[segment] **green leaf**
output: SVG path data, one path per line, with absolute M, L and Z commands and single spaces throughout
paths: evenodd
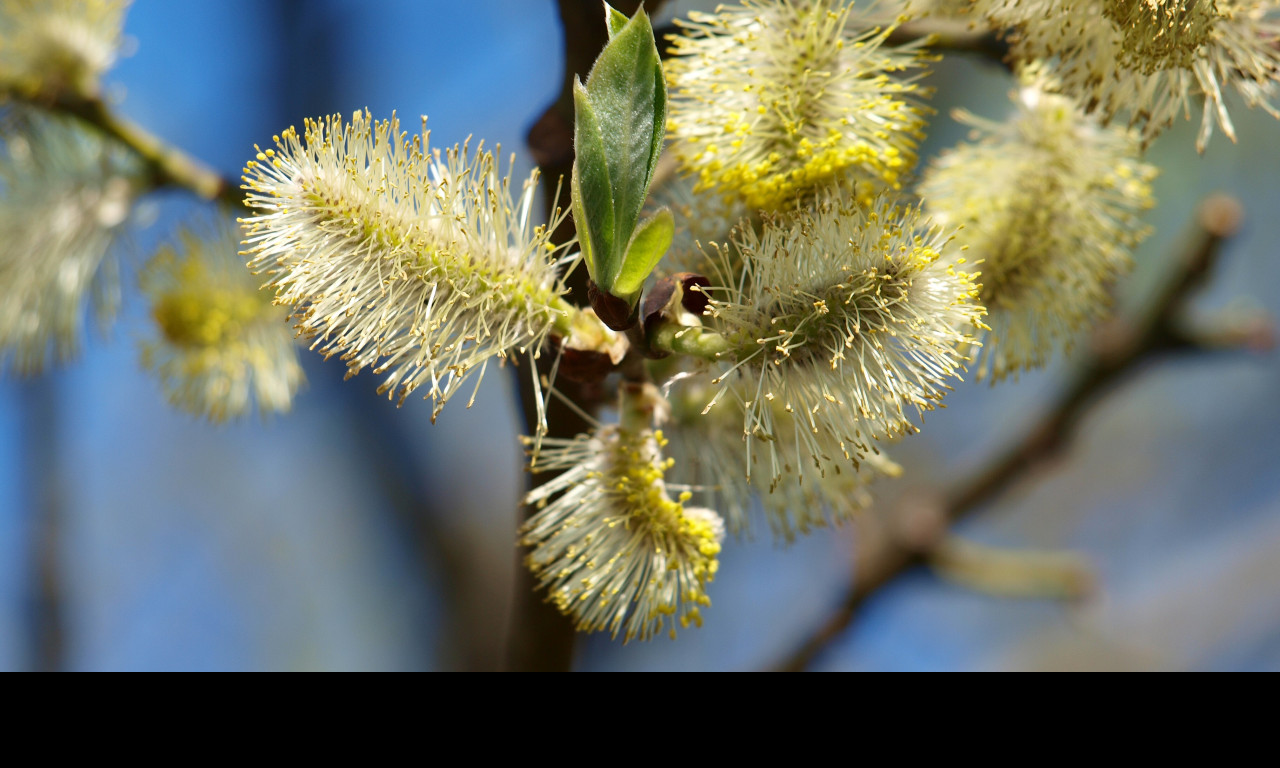
M 655 82 L 654 90 L 655 95 L 652 120 L 653 124 L 649 160 L 644 184 L 646 197 L 653 180 L 664 144 L 667 118 L 667 100 L 668 96 L 663 72 L 660 61 L 654 72 Z
M 574 224 L 579 231 L 578 236 L 580 250 L 587 267 L 588 273 L 594 280 L 597 269 L 597 258 L 589 229 L 590 225 L 583 202 L 578 162 L 574 162 L 571 173 L 571 205 Z
M 584 85 L 574 80 L 576 157 L 571 183 L 573 210 L 583 254 L 592 280 L 597 289 L 634 307 L 645 281 L 670 245 L 674 230 L 672 215 L 665 209 L 636 227 L 657 166 L 665 135 L 667 92 L 650 21 L 642 7 L 630 20 L 605 2 L 605 20 L 610 40 L 597 59 Z
M 614 294 L 621 296 L 632 296 L 638 294 L 644 283 L 671 245 L 674 232 L 674 220 L 670 208 L 663 207 L 654 215 L 643 222 L 636 230 L 627 247 L 627 253 L 613 286 Z
M 613 189 L 603 136 L 593 108 L 583 84 L 575 78 L 573 89 L 576 113 L 574 138 L 576 154 L 571 180 L 571 189 L 575 222 L 589 272 L 598 285 L 608 286 L 617 270 L 619 257 L 615 256 L 615 223 Z
M 615 248 L 629 240 L 639 219 L 661 148 L 665 121 L 666 97 L 659 58 L 648 17 L 642 8 L 615 33 L 595 63 L 587 79 L 586 90 L 606 148 L 605 154 L 613 187 L 613 219 Z M 611 32 L 615 23 L 611 12 L 608 17 Z
M 605 0 L 604 4 L 609 37 L 611 40 L 625 26 L 629 19 L 622 13 L 615 9 Z

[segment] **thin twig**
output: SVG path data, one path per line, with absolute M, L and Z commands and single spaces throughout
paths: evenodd
M 596 0 L 559 0 L 559 10 L 564 29 L 565 68 L 561 93 L 529 131 L 526 141 L 545 178 L 552 182 L 568 179 L 574 162 L 572 85 L 575 74 L 584 78 L 608 39 L 601 3 Z M 575 634 L 570 621 L 544 600 L 523 561 L 517 565 L 511 619 L 508 630 L 507 669 L 514 671 L 568 671 L 571 662 Z M 574 411 L 553 400 L 546 409 L 547 436 L 570 437 L 589 430 L 590 424 Z M 554 355 L 543 355 L 539 371 L 516 370 L 527 434 L 536 429 L 537 394 L 530 375 L 546 375 Z M 593 410 L 604 398 L 603 388 L 595 384 L 577 384 L 561 379 L 557 384 L 571 400 L 587 410 Z M 569 279 L 569 300 L 579 306 L 586 306 L 586 271 L 579 269 Z M 560 183 L 560 196 L 546 195 L 548 221 L 556 210 L 569 208 L 569 183 Z M 567 243 L 576 235 L 571 217 L 564 217 L 552 237 L 557 244 Z M 630 16 L 642 5 L 639 0 L 621 0 L 610 4 Z M 647 12 L 654 13 L 665 0 L 643 0 Z M 533 513 L 532 509 L 522 508 L 521 521 Z
M 1180 322 L 1188 296 L 1208 279 L 1225 241 L 1237 230 L 1242 214 L 1237 200 L 1217 195 L 1202 204 L 1188 251 L 1180 258 L 1175 275 L 1128 330 L 1113 323 L 1106 343 L 1099 344 L 1052 408 L 1037 424 L 989 463 L 987 467 L 939 498 L 937 512 L 945 523 L 952 523 L 978 510 L 1069 445 L 1082 419 L 1099 399 L 1153 360 L 1171 353 L 1200 348 L 1185 344 Z M 906 570 L 928 562 L 930 551 L 892 536 L 884 536 L 875 549 L 862 556 L 858 571 L 843 601 L 819 627 L 775 668 L 781 671 L 801 671 L 848 628 L 865 600 Z
M 173 187 L 187 190 L 205 200 L 217 202 L 230 208 L 244 208 L 243 198 L 238 182 L 221 175 L 194 157 L 171 145 L 142 128 L 118 115 L 100 98 L 64 93 L 49 99 L 33 99 L 11 94 L 0 94 L 0 103 L 10 100 L 23 103 L 52 112 L 72 116 L 81 120 L 130 149 L 142 160 L 150 176 L 151 185 L 155 188 Z
M 996 31 L 987 29 L 963 19 L 937 19 L 929 18 L 903 24 L 892 31 L 885 42 L 894 45 L 900 45 L 928 38 L 931 50 L 975 54 L 1008 68 L 1009 44 Z

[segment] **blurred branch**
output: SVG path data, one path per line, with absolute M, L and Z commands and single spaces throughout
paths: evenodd
M 1172 343 L 1176 349 L 1206 352 L 1246 349 L 1260 353 L 1275 349 L 1277 342 L 1276 328 L 1271 318 L 1264 310 L 1240 314 L 1230 313 L 1214 319 L 1212 323 L 1201 325 L 1188 324 L 1175 330 Z
M 1204 350 L 1205 346 L 1189 343 L 1181 322 L 1188 296 L 1209 278 L 1225 241 L 1237 231 L 1243 215 L 1238 201 L 1220 194 L 1206 200 L 1201 205 L 1187 251 L 1178 258 L 1176 268 L 1167 285 L 1131 325 L 1116 319 L 1099 330 L 1092 353 L 1053 407 L 1026 434 L 993 459 L 986 468 L 941 496 L 917 501 L 914 517 L 934 521 L 935 525 L 916 526 L 934 532 L 922 536 L 886 535 L 866 537 L 872 542 L 859 555 L 852 585 L 841 603 L 811 636 L 776 667 L 784 671 L 802 671 L 851 624 L 860 607 L 870 596 L 909 568 L 929 563 L 941 545 L 952 540 L 945 533 L 951 524 L 981 508 L 1069 445 L 1088 410 L 1124 380 L 1157 359 L 1171 353 Z M 1237 338 L 1248 348 L 1259 333 Z
M 20 389 L 22 406 L 20 422 L 23 435 L 25 475 L 31 482 L 28 502 L 31 515 L 29 522 L 30 559 L 27 620 L 29 628 L 29 660 L 33 671 L 62 671 L 66 669 L 65 613 L 66 607 L 62 536 L 63 511 L 59 457 L 59 393 L 57 384 L 46 379 L 30 379 L 23 382 Z
M 975 591 L 999 596 L 1067 599 L 1077 599 L 1092 594 L 1095 579 L 1089 564 L 1083 557 L 1069 552 L 1004 548 L 975 543 L 950 534 L 930 551 L 930 565 L 941 577 Z
M 1008 68 L 1009 45 L 996 31 L 984 28 L 965 19 L 927 18 L 902 24 L 891 32 L 886 42 L 891 45 L 900 45 L 928 38 L 928 47 L 936 51 L 976 54 Z
M 995 30 L 981 27 L 976 21 L 972 22 L 963 18 L 940 18 L 930 17 L 908 22 L 897 27 L 890 33 L 886 41 L 890 45 L 896 46 L 928 39 L 928 47 L 936 51 L 976 54 L 1004 67 L 1008 68 L 1009 43 Z M 666 58 L 670 51 L 669 36 L 681 34 L 681 27 L 676 23 L 670 23 L 654 28 L 661 55 Z
M 70 94 L 60 94 L 52 100 L 31 100 L 12 94 L 0 94 L 0 103 L 11 101 L 22 103 L 52 112 L 75 117 L 131 149 L 144 163 L 150 175 L 151 184 L 156 188 L 171 187 L 185 189 L 205 200 L 217 202 L 230 208 L 243 208 L 243 201 L 238 182 L 222 176 L 192 156 L 169 144 L 137 125 L 115 114 L 105 102 L 96 97 L 81 97 Z

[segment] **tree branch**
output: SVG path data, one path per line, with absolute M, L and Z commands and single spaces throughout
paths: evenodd
M 548 182 L 560 180 L 559 195 L 547 194 L 545 199 L 548 221 L 556 209 L 569 209 L 569 178 L 574 160 L 572 83 L 575 75 L 585 77 L 608 39 L 602 4 L 597 0 L 559 0 L 558 5 L 564 32 L 565 68 L 561 93 L 529 131 L 526 139 L 534 158 Z M 541 596 L 528 570 L 521 561 L 518 565 L 508 637 L 507 668 L 513 671 L 567 671 L 570 667 L 575 633 L 570 622 Z M 553 400 L 546 406 L 547 435 L 570 438 L 591 428 L 573 409 Z M 537 371 L 514 370 L 520 391 L 527 435 L 536 429 L 537 396 L 530 376 L 546 375 L 555 356 L 543 355 Z M 588 412 L 594 409 L 606 396 L 599 384 L 581 384 L 561 379 L 556 383 L 557 389 Z M 586 306 L 586 270 L 577 270 L 569 279 L 569 300 L 579 306 Z M 571 217 L 565 217 L 552 236 L 556 244 L 568 243 L 576 235 Z M 611 5 L 630 16 L 642 5 L 639 0 L 611 1 Z M 645 0 L 644 6 L 651 15 L 666 0 Z M 534 510 L 523 508 L 519 517 L 522 523 Z
M 219 203 L 230 208 L 244 208 L 243 197 L 237 181 L 222 176 L 192 156 L 169 144 L 133 123 L 115 114 L 106 103 L 97 97 L 83 97 L 69 93 L 59 94 L 51 100 L 34 100 L 10 93 L 0 95 L 0 103 L 11 101 L 22 103 L 52 112 L 75 117 L 132 150 L 144 163 L 154 188 L 170 187 L 184 189 L 206 200 Z
M 42 379 L 30 379 L 22 382 L 19 389 L 22 405 L 19 422 L 22 433 L 24 476 L 30 480 L 27 503 L 30 511 L 28 549 L 30 560 L 28 591 L 29 653 L 30 669 L 37 671 L 65 671 L 67 667 L 66 617 L 67 611 L 64 540 L 65 509 L 59 449 L 59 393 L 57 385 Z
M 973 24 L 965 19 L 927 18 L 902 24 L 891 32 L 886 42 L 891 45 L 899 45 L 927 38 L 929 48 L 934 50 L 975 54 L 1008 68 L 1009 45 L 996 31 Z

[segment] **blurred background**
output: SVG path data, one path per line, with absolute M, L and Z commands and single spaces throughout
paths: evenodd
M 519 407 L 510 376 L 490 375 L 473 409 L 450 408 L 431 426 L 428 403 L 412 399 L 401 408 L 375 394 L 377 379 L 366 373 L 344 384 L 342 363 L 304 354 L 308 385 L 287 417 L 213 427 L 166 406 L 157 382 L 139 369 L 137 343 L 148 320 L 136 289 L 109 334 L 94 336 L 81 360 L 40 378 L 0 378 L 0 670 L 377 670 L 486 669 L 499 665 L 512 592 L 518 498 L 525 482 L 518 443 Z M 1090 598 L 1071 601 L 1003 598 L 975 592 L 917 568 L 880 590 L 813 665 L 830 670 L 1061 669 L 1280 669 L 1280 356 L 1225 352 L 1164 360 L 1144 369 L 1092 409 L 1070 454 L 1029 476 L 959 527 L 965 538 L 991 546 L 1075 551 L 1092 563 L 1098 584 Z M 530 167 L 524 133 L 561 91 L 563 37 L 555 0 L 365 0 L 135 0 L 125 25 L 137 48 L 106 77 L 121 113 L 235 178 L 257 144 L 306 117 L 369 108 L 377 118 L 396 111 L 410 127 L 424 113 L 438 147 L 474 136 L 518 154 L 517 168 Z M 580 636 L 573 664 L 583 670 L 739 670 L 769 667 L 787 655 L 840 602 L 853 572 L 856 528 L 847 526 L 782 546 L 766 538 L 726 542 L 705 628 L 641 645 Z M 1154 144 L 1147 158 L 1163 170 L 1135 274 L 1120 287 L 1120 312 L 1133 312 L 1163 283 L 1202 197 L 1223 190 L 1244 202 L 1246 220 L 1193 309 L 1197 318 L 1258 309 L 1280 315 L 1280 122 L 1233 102 L 1239 145 L 1217 135 L 1203 157 L 1194 152 L 1194 123 L 1181 123 Z M 894 454 L 906 475 L 876 487 L 888 510 L 905 494 L 929 493 L 971 473 L 1035 421 L 1073 366 L 1072 358 L 997 388 L 966 382 Z M 1012 81 L 1000 66 L 955 55 L 936 67 L 937 113 L 926 156 L 965 137 L 947 113 L 958 104 L 989 118 L 1005 115 Z M 136 234 L 125 257 L 127 287 L 146 256 L 201 207 L 179 192 L 149 197 L 154 223 Z M 660 18 L 715 3 L 676 2 Z

